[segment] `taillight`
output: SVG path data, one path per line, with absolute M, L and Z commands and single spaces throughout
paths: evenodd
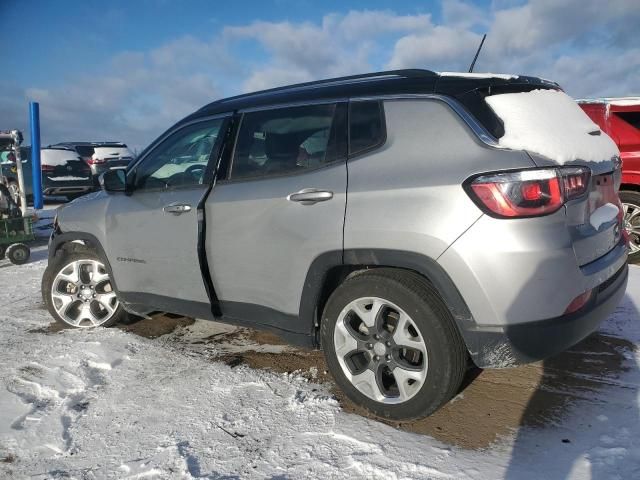
M 563 180 L 565 202 L 581 196 L 586 192 L 589 186 L 590 174 L 591 174 L 590 169 L 583 167 L 569 167 L 558 170 Z
M 577 311 L 587 304 L 589 300 L 590 300 L 592 296 L 593 290 L 589 290 L 579 295 L 575 298 L 572 301 L 565 310 L 564 314 L 569 314 Z
M 102 159 L 99 158 L 95 159 L 90 157 L 90 158 L 87 159 L 87 163 L 90 165 L 106 163 L 106 159 L 102 158 Z
M 501 218 L 516 218 L 538 216 L 549 214 L 558 210 L 568 201 L 584 194 L 588 190 L 590 175 L 590 169 L 583 167 L 568 167 L 555 169 L 534 169 L 493 173 L 477 177 L 466 186 L 467 191 L 475 202 L 489 215 Z
M 45 173 L 50 173 L 54 171 L 55 169 L 55 167 L 53 165 L 41 164 L 41 171 Z

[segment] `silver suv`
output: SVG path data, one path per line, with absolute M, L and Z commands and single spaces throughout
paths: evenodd
M 111 326 L 128 312 L 141 315 L 162 311 L 272 330 L 295 344 L 323 349 L 335 380 L 351 399 L 383 418 L 406 419 L 429 415 L 457 393 L 467 367 L 506 367 L 545 358 L 570 347 L 594 331 L 620 300 L 627 284 L 627 243 L 619 211 L 620 167 L 615 146 L 554 83 L 531 77 L 438 74 L 422 70 L 404 70 L 348 77 L 291 86 L 215 101 L 177 123 L 146 149 L 126 170 L 108 171 L 101 176 L 102 191 L 78 199 L 59 210 L 49 248 L 49 263 L 41 283 L 44 300 L 55 320 L 76 327 Z

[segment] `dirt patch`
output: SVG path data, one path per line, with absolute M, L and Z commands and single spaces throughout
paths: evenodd
M 55 334 L 63 330 L 74 328 L 69 326 L 64 325 L 60 322 L 55 321 L 45 326 L 27 331 L 32 333 Z
M 178 328 L 190 325 L 194 323 L 193 319 L 170 314 L 156 314 L 147 319 L 140 317 L 130 317 L 126 322 L 118 324 L 113 327 L 147 338 L 155 338 L 172 332 Z M 46 326 L 30 330 L 29 333 L 34 333 L 55 334 L 61 331 L 74 328 L 55 321 Z
M 267 369 L 281 373 L 297 372 L 315 382 L 329 384 L 331 390 L 345 411 L 377 420 L 403 430 L 431 436 L 445 443 L 472 449 L 487 448 L 500 437 L 508 434 L 522 426 L 540 427 L 558 420 L 569 405 L 579 400 L 588 399 L 593 392 L 615 383 L 615 378 L 625 370 L 625 352 L 633 351 L 634 347 L 629 341 L 597 334 L 590 337 L 567 352 L 546 361 L 505 370 L 470 370 L 463 385 L 464 389 L 451 401 L 428 418 L 407 422 L 392 422 L 374 417 L 365 410 L 351 402 L 335 384 L 327 369 L 322 352 L 302 350 L 280 353 L 266 353 L 250 351 L 225 356 L 218 358 L 233 366 L 245 364 L 253 368 Z M 252 339 L 259 343 L 260 335 L 251 335 Z
M 193 324 L 195 320 L 190 318 L 169 314 L 156 314 L 147 319 L 138 317 L 127 322 L 115 326 L 126 332 L 129 332 L 147 338 L 156 338 L 163 335 L 171 333 L 179 327 L 185 327 Z
M 255 369 L 266 369 L 280 373 L 297 372 L 312 381 L 327 385 L 345 411 L 372 418 L 403 430 L 431 436 L 445 443 L 471 449 L 485 449 L 502 436 L 508 435 L 521 427 L 539 428 L 553 423 L 562 417 L 568 406 L 582 400 L 588 400 L 599 390 L 616 384 L 617 378 L 628 369 L 626 358 L 635 348 L 633 344 L 625 340 L 600 334 L 593 335 L 563 354 L 543 362 L 502 370 L 469 370 L 461 392 L 445 406 L 428 418 L 407 422 L 392 422 L 378 419 L 354 404 L 338 389 L 328 371 L 322 351 L 289 348 L 280 348 L 287 343 L 272 333 L 221 325 L 201 336 L 191 337 L 187 334 L 195 320 L 173 315 L 158 314 L 149 319 L 137 319 L 116 328 L 149 338 L 154 338 L 174 332 L 169 338 L 186 350 L 208 352 L 197 348 L 213 344 L 219 347 L 210 359 L 225 362 L 232 367 L 243 364 Z M 66 327 L 55 322 L 37 332 L 56 333 Z M 271 346 L 278 347 L 276 351 L 256 351 Z M 231 352 L 220 355 L 225 349 Z

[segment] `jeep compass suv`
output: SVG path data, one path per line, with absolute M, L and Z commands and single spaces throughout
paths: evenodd
M 272 330 L 296 344 L 323 349 L 334 379 L 350 398 L 377 415 L 398 420 L 429 415 L 456 394 L 470 361 L 481 367 L 505 367 L 545 358 L 568 348 L 595 330 L 623 297 L 627 280 L 627 246 L 617 192 L 620 182 L 619 150 L 556 84 L 533 77 L 443 74 L 422 70 L 404 70 L 331 79 L 238 96 L 208 104 L 169 129 L 124 170 L 107 171 L 101 176 L 102 191 L 81 198 L 58 210 L 41 291 L 55 320 L 76 327 L 110 326 L 128 312 L 141 315 L 162 311 Z

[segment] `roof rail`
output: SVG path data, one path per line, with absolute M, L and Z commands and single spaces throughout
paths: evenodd
M 438 76 L 438 74 L 432 71 L 424 69 L 402 69 L 400 70 L 392 70 L 332 78 L 290 85 L 273 88 L 239 95 L 218 100 L 204 106 L 201 110 L 205 109 L 213 104 L 218 104 L 241 99 L 281 92 L 285 92 L 299 90 L 352 83 L 395 78 L 414 78 Z

